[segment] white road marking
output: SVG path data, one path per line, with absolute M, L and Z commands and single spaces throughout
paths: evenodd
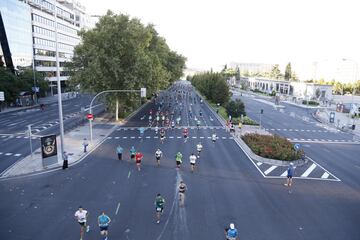
M 115 215 L 117 215 L 120 207 L 120 202 L 119 202 L 116 209 Z
M 133 136 L 129 138 L 134 139 L 136 138 Z
M 182 138 L 178 136 L 177 138 L 179 139 Z
M 267 175 L 275 169 L 278 167 L 276 166 L 271 166 L 271 167 L 267 169 L 264 173 L 266 175 Z
M 9 156 L 13 154 L 14 153 L 5 153 L 5 156 Z
M 119 139 L 121 137 L 115 137 L 115 139 Z
M 203 135 L 202 137 L 201 135 L 200 139 L 204 139 Z
M 147 139 L 150 139 L 150 136 L 146 136 Z
M 302 177 L 308 177 L 311 172 L 316 168 L 316 164 L 313 163 L 301 176 Z
M 123 137 L 123 139 L 127 139 L 127 137 Z
M 262 162 L 257 162 L 256 164 L 259 166 L 263 165 L 262 164 Z
M 108 137 L 108 139 L 112 139 L 112 137 Z
M 17 157 L 23 155 L 21 154 L 15 154 L 13 155 Z
M 326 180 L 329 176 L 329 173 L 325 172 L 321 177 L 322 178 L 326 178 Z
M 4 154 L 2 153 L 4 152 L 0 152 L 0 155 Z
M 280 176 L 283 177 L 287 176 L 287 170 L 283 172 Z
M 168 138 L 172 139 L 175 137 L 171 136 Z

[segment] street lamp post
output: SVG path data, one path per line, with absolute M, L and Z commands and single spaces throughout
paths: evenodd
M 355 71 L 354 76 L 355 81 L 354 79 L 354 81 L 352 94 L 351 103 L 351 107 L 352 109 L 354 105 L 354 101 L 355 87 L 356 83 L 358 74 L 358 64 L 355 60 L 343 58 L 342 60 L 344 61 L 348 61 L 353 62 L 355 66 L 354 71 Z M 353 120 L 353 128 L 354 130 L 355 117 Z M 351 114 L 350 112 L 349 115 L 349 121 L 350 123 Z

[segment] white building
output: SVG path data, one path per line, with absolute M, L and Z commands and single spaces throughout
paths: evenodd
M 31 16 L 33 37 L 34 61 L 35 69 L 40 72 L 45 72 L 47 80 L 51 82 L 57 81 L 56 73 L 57 69 L 56 62 L 56 51 L 58 51 L 59 63 L 60 80 L 64 81 L 69 78 L 68 74 L 64 70 L 64 66 L 65 62 L 70 61 L 73 56 L 74 47 L 79 44 L 81 40 L 78 35 L 78 31 L 83 28 L 87 29 L 91 28 L 93 23 L 89 21 L 90 17 L 85 14 L 85 8 L 83 7 L 75 1 L 61 0 L 29 0 L 27 1 L 31 8 Z
M 230 62 L 228 65 L 229 68 L 235 69 L 239 68 L 242 73 L 244 72 L 248 72 L 250 74 L 262 73 L 271 72 L 272 69 L 275 64 L 257 63 L 242 63 Z
M 272 93 L 273 91 L 280 94 L 285 95 L 291 96 L 295 97 L 299 99 L 311 99 L 323 101 L 324 100 L 330 100 L 333 98 L 332 93 L 332 85 L 323 85 L 311 83 L 299 82 L 288 81 L 282 80 L 277 80 L 258 78 L 252 78 L 247 79 L 249 88 L 252 90 L 257 90 L 261 91 L 265 93 Z

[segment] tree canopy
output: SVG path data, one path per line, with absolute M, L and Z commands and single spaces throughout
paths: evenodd
M 82 31 L 79 33 L 82 39 L 82 43 L 75 47 L 73 61 L 67 64 L 67 68 L 70 74 L 70 85 L 75 86 L 80 85 L 82 91 L 96 93 L 104 90 L 115 89 L 139 89 L 146 86 L 148 95 L 165 88 L 182 76 L 186 58 L 171 50 L 166 43 L 165 39 L 159 36 L 153 25 L 143 25 L 138 18 L 131 18 L 127 15 L 121 14 L 117 15 L 108 10 L 106 15 L 100 18 L 95 28 L 88 31 Z M 123 99 L 129 101 L 129 96 Z M 108 99 L 113 100 L 114 96 Z
M 285 80 L 289 81 L 292 77 L 291 63 L 289 62 L 286 66 L 284 78 L 285 78 Z
M 229 88 L 226 82 L 224 74 L 219 73 L 215 73 L 207 72 L 205 73 L 197 74 L 192 77 L 191 80 L 192 85 L 196 87 L 205 97 L 214 103 L 219 103 L 223 105 L 227 104 L 230 98 L 230 93 Z

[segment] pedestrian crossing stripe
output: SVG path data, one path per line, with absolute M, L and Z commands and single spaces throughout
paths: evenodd
M 302 179 L 322 180 L 335 181 L 342 181 L 339 179 L 313 160 L 311 158 L 307 157 L 310 161 L 307 163 L 311 165 L 303 165 L 307 168 L 299 170 L 304 166 L 295 167 L 295 173 L 293 177 L 293 178 Z M 282 166 L 282 167 L 269 164 L 257 161 L 251 160 L 257 168 L 262 174 L 265 178 L 285 178 L 287 175 L 287 170 L 287 166 Z M 321 176 L 320 174 L 319 176 L 319 170 L 320 171 Z M 285 170 L 281 170 L 285 168 L 286 168 Z M 276 171 L 278 169 L 281 171 Z M 321 173 L 322 170 L 323 173 Z
M 290 129 L 276 128 L 278 129 L 272 128 L 267 128 L 264 130 L 269 131 L 291 131 L 289 132 L 293 131 L 300 132 L 298 131 L 305 132 L 312 132 L 316 133 L 314 132 L 325 133 L 336 132 L 340 132 L 340 130 L 338 129 L 330 129 L 324 130 L 308 129 Z
M 138 136 L 138 137 L 133 136 L 127 137 L 128 136 L 118 137 L 112 137 L 110 136 L 106 138 L 109 139 L 129 139 L 127 138 L 133 139 L 137 139 L 135 138 L 142 139 L 140 138 L 150 139 L 152 138 L 157 139 L 160 137 L 156 136 L 148 136 L 142 137 Z M 164 138 L 175 139 L 180 139 L 184 137 L 178 136 L 169 136 Z M 232 140 L 235 138 L 233 137 L 217 137 L 217 139 L 222 139 L 226 140 L 227 139 Z M 190 138 L 195 139 L 203 139 L 206 138 L 202 136 L 202 137 L 193 136 Z M 207 139 L 211 139 L 211 137 L 207 137 Z
M 225 129 L 225 127 L 221 126 L 198 126 L 200 127 L 192 126 L 179 126 L 174 128 L 174 129 L 185 129 L 183 128 L 194 129 L 216 129 L 220 130 L 221 129 Z M 115 130 L 118 131 L 125 130 L 139 130 L 139 128 L 144 128 L 146 130 L 155 130 L 156 127 L 148 127 L 141 126 L 137 127 L 119 127 Z M 165 129 L 169 129 L 167 130 L 173 129 L 173 128 L 163 126 L 159 126 L 158 129 L 164 128 Z

